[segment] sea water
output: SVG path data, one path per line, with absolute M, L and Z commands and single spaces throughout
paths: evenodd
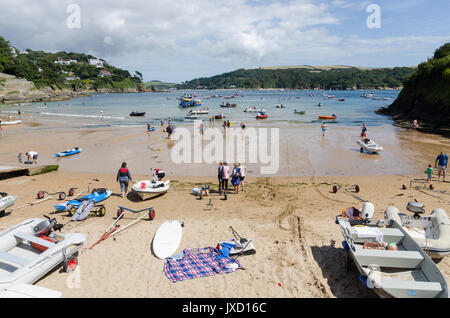
M 353 90 L 349 91 L 301 90 L 176 90 L 168 92 L 154 93 L 150 92 L 140 93 L 114 93 L 96 94 L 64 101 L 33 103 L 29 106 L 14 105 L 2 107 L 0 111 L 4 113 L 11 113 L 15 118 L 19 108 L 23 117 L 25 112 L 30 114 L 32 119 L 63 124 L 70 128 L 77 127 L 128 126 L 143 126 L 150 122 L 153 125 L 159 125 L 162 120 L 166 123 L 169 117 L 175 124 L 188 123 L 192 121 L 184 118 L 190 110 L 209 108 L 209 115 L 199 115 L 199 119 L 208 121 L 209 117 L 223 113 L 226 119 L 237 125 L 241 122 L 254 125 L 261 125 L 272 123 L 287 125 L 309 124 L 316 125 L 322 122 L 318 119 L 318 115 L 337 115 L 337 120 L 327 122 L 334 125 L 353 126 L 360 126 L 363 121 L 369 126 L 377 126 L 393 123 L 389 117 L 375 114 L 375 110 L 390 104 L 397 98 L 399 91 L 395 90 Z M 180 108 L 178 98 L 185 94 L 194 94 L 196 99 L 200 99 L 202 106 L 198 107 Z M 255 119 L 257 114 L 243 111 L 254 106 L 265 109 L 269 119 L 261 120 Z M 145 112 L 145 117 L 132 117 L 128 115 L 134 111 Z M 238 104 L 236 108 L 224 108 L 219 106 L 226 102 Z M 363 98 L 361 94 L 372 94 L 381 99 Z M 307 112 L 303 115 L 295 114 L 294 110 Z M 276 108 L 275 104 L 283 104 L 286 108 Z M 212 97 L 218 95 L 222 97 Z

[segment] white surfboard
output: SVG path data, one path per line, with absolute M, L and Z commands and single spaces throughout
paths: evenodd
M 178 221 L 172 220 L 165 222 L 160 226 L 155 235 L 153 241 L 153 251 L 156 256 L 161 259 L 164 259 L 172 255 L 177 249 L 180 243 L 182 235 L 182 229 L 181 225 Z
M 23 122 L 20 120 L 17 120 L 13 121 L 2 121 L 0 124 L 1 125 L 15 125 L 20 124 Z

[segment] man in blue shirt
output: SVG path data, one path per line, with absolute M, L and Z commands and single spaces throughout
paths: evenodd
M 447 168 L 448 162 L 448 156 L 443 152 L 441 152 L 437 157 L 435 163 L 435 169 L 437 165 L 438 173 L 438 182 L 440 179 L 441 171 L 443 175 L 443 180 L 445 183 L 445 172 Z

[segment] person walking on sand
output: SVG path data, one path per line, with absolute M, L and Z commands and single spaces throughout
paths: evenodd
M 435 169 L 437 166 L 438 172 L 438 181 L 440 181 L 441 171 L 443 175 L 443 182 L 445 182 L 445 173 L 447 168 L 448 162 L 448 155 L 443 152 L 441 152 L 437 157 L 435 163 Z
M 170 139 L 172 134 L 173 134 L 173 128 L 172 124 L 169 124 L 167 128 L 166 129 L 166 130 L 168 134 L 168 139 Z
M 19 151 L 18 158 L 19 163 L 23 163 L 23 159 L 21 151 L 20 153 Z
M 367 135 L 367 128 L 365 123 L 362 123 L 362 127 L 361 136 L 362 139 L 365 139 Z
M 222 174 L 222 191 L 224 192 L 228 190 L 228 182 L 230 175 L 230 169 L 228 166 L 227 162 L 225 162 L 223 163 Z
M 223 161 L 221 161 L 219 162 L 218 171 L 218 175 L 219 189 L 219 193 L 222 194 L 222 182 L 223 166 Z
M 123 197 L 127 194 L 129 182 L 133 180 L 130 173 L 127 167 L 127 163 L 123 162 L 120 169 L 118 171 L 116 179 L 119 183 L 120 184 L 121 192 L 122 197 Z
M 239 192 L 240 178 L 241 174 L 241 170 L 238 163 L 235 163 L 234 166 L 232 173 L 232 175 L 231 184 L 234 186 L 235 194 L 238 194 Z
M 325 122 L 323 122 L 321 126 L 322 131 L 323 135 L 324 137 L 325 135 L 325 131 L 327 130 L 327 126 Z
M 434 170 L 433 169 L 431 164 L 429 164 L 427 170 L 427 182 L 430 183 L 431 183 L 432 178 Z
M 37 164 L 38 153 L 34 151 L 30 151 L 26 154 L 27 156 L 27 158 L 28 162 L 34 161 L 32 162 L 36 164 Z

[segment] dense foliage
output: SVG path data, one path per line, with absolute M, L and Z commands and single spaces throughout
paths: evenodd
M 401 87 L 404 79 L 414 71 L 414 68 L 404 67 L 372 69 L 363 69 L 350 67 L 348 68 L 337 68 L 326 70 L 316 68 L 312 69 L 304 68 L 262 69 L 239 69 L 235 71 L 207 78 L 200 78 L 182 83 L 178 88 L 188 89 L 192 89 L 201 87 L 210 89 L 229 88 L 254 88 L 258 89 L 263 88 L 308 89 L 338 89 L 336 90 L 371 88 L 396 88 Z
M 48 86 L 62 88 L 71 88 L 75 89 L 86 88 L 143 88 L 142 79 L 142 75 L 138 72 L 133 76 L 127 71 L 113 66 L 102 60 L 105 64 L 101 69 L 93 65 L 89 65 L 89 59 L 94 59 L 94 56 L 80 53 L 64 52 L 49 53 L 41 51 L 35 51 L 28 49 L 24 52 L 20 52 L 11 46 L 9 42 L 0 36 L 0 72 L 9 74 L 32 81 L 38 87 Z M 54 62 L 58 60 L 73 60 L 77 62 L 67 65 L 62 65 Z M 103 77 L 99 76 L 101 70 L 110 72 L 111 74 Z

